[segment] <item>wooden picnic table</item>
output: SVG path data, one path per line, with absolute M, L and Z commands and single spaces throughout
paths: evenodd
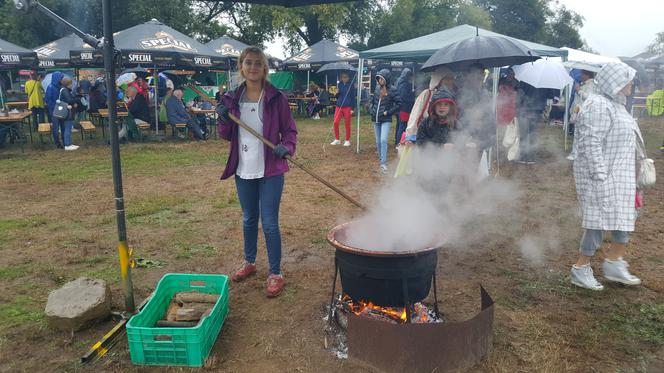
M 215 113 L 215 109 L 203 109 L 191 108 L 191 113 L 196 114 L 213 114 Z
M 27 107 L 28 106 L 28 102 L 25 102 L 22 101 L 18 102 L 5 102 L 5 105 L 9 107 L 18 107 L 23 106 Z
M 19 141 L 21 145 L 21 151 L 24 152 L 24 143 L 26 142 L 26 138 L 23 130 L 22 125 L 25 119 L 30 117 L 32 113 L 29 111 L 22 111 L 22 112 L 10 114 L 4 116 L 0 116 L 0 125 L 8 127 L 9 133 L 15 137 Z M 32 135 L 30 131 L 31 140 L 32 139 Z

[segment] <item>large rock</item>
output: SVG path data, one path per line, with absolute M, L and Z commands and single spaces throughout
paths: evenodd
M 64 285 L 59 289 L 52 291 L 49 295 L 45 310 L 48 325 L 53 328 L 65 331 L 77 331 L 88 327 L 96 320 L 109 316 L 111 309 L 111 293 L 110 288 L 105 281 L 81 277 Z

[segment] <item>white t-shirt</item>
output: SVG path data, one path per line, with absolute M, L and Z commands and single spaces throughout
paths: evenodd
M 239 161 L 236 173 L 237 176 L 243 179 L 256 179 L 264 177 L 265 163 L 264 144 L 255 136 L 241 127 L 239 127 Z M 263 134 L 263 125 L 259 114 L 260 100 L 256 103 L 240 102 L 240 114 L 242 121 L 257 132 Z

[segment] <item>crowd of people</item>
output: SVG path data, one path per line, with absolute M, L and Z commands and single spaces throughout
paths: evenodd
M 629 285 L 640 285 L 640 279 L 630 273 L 625 257 L 627 244 L 634 229 L 643 184 L 640 180 L 638 149 L 644 143 L 638 125 L 626 108 L 627 99 L 631 94 L 635 70 L 622 63 L 606 64 L 597 74 L 582 70 L 570 111 L 570 122 L 573 127 L 574 143 L 571 155 L 584 232 L 579 245 L 579 258 L 571 269 L 571 283 L 584 288 L 601 291 L 604 287 L 594 276 L 590 261 L 603 244 L 604 232 L 612 232 L 602 267 L 605 279 Z M 505 69 L 500 78 L 496 111 L 488 86 L 485 66 L 474 64 L 458 73 L 441 66 L 432 72 L 427 87 L 420 92 L 415 91 L 412 70 L 405 68 L 395 83 L 390 70 L 382 69 L 375 75 L 375 88 L 367 108 L 373 124 L 380 172 L 387 173 L 390 128 L 394 117 L 397 124 L 394 143 L 398 148 L 414 150 L 430 147 L 452 150 L 456 144 L 462 144 L 478 156 L 496 144 L 497 127 L 518 123 L 519 158 L 514 161 L 527 164 L 535 163 L 538 126 L 551 93 L 517 80 L 512 69 Z M 243 214 L 244 259 L 231 279 L 241 281 L 256 273 L 258 222 L 262 222 L 269 262 L 266 295 L 273 298 L 283 291 L 285 283 L 281 270 L 281 238 L 279 226 L 279 207 L 284 185 L 284 173 L 288 171 L 287 157 L 296 153 L 297 129 L 286 96 L 267 81 L 268 67 L 266 55 L 257 47 L 244 49 L 239 59 L 240 74 L 244 80 L 236 90 L 227 93 L 222 85 L 216 95 L 216 111 L 220 137 L 230 142 L 229 157 L 221 179 L 234 178 Z M 75 87 L 71 78 L 55 71 L 46 90 L 42 86 L 43 75 L 37 73 L 25 86 L 34 123 L 51 122 L 55 146 L 69 150 L 77 149 L 71 138 L 73 123 L 84 111 L 94 112 L 105 106 L 106 95 L 103 80 L 86 79 Z M 159 119 L 169 125 L 184 124 L 197 140 L 206 140 L 209 136 L 206 116 L 194 112 L 191 107 L 213 108 L 208 99 L 184 103 L 182 89 L 167 88 L 159 99 Z M 334 140 L 331 145 L 341 145 L 340 123 L 343 118 L 345 126 L 344 146 L 349 146 L 351 138 L 351 116 L 357 108 L 357 87 L 348 72 L 342 72 L 337 88 L 333 120 Z M 154 123 L 149 87 L 143 79 L 138 78 L 128 84 L 122 95 L 131 118 L 137 125 Z M 317 119 L 320 111 L 330 105 L 327 87 L 312 86 L 308 114 Z M 276 145 L 273 149 L 230 119 L 229 112 Z M 129 135 L 124 127 L 120 131 L 121 137 Z

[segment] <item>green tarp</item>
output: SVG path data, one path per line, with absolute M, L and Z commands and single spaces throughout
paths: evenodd
M 360 57 L 366 59 L 378 59 L 404 61 L 409 60 L 423 62 L 433 55 L 437 50 L 455 42 L 469 38 L 478 34 L 488 36 L 506 36 L 501 34 L 464 24 L 449 29 L 401 42 L 373 49 L 360 52 Z M 516 39 L 521 42 L 527 47 L 542 56 L 566 57 L 568 53 L 565 50 L 527 41 Z
M 283 90 L 289 90 L 289 91 L 293 89 L 293 72 L 277 72 L 269 74 L 269 80 L 272 85 L 277 88 Z

